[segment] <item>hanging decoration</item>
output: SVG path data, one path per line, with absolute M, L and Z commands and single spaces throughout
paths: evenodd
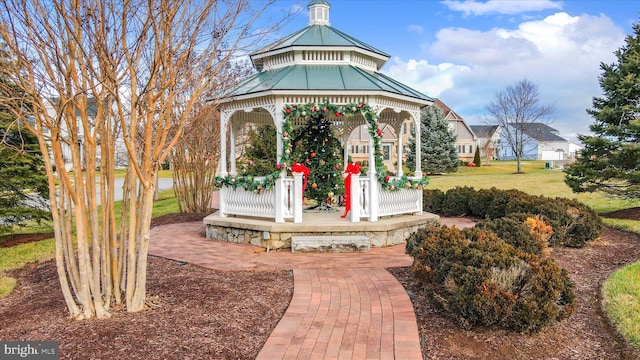
M 309 174 L 312 172 L 309 168 L 304 165 L 299 163 L 295 163 L 291 168 L 291 172 L 294 173 L 302 173 L 303 175 L 303 180 L 302 197 L 303 203 L 305 198 L 304 195 L 306 190 Z
M 344 180 L 345 192 L 345 211 L 341 218 L 345 218 L 350 210 L 351 200 L 350 202 L 351 194 L 351 175 L 355 174 L 359 174 L 361 170 L 360 166 L 357 162 L 355 163 L 349 163 L 346 168 L 345 172 L 347 175 Z
M 292 127 L 290 120 L 294 118 L 302 118 L 306 120 L 323 116 L 333 115 L 337 117 L 348 117 L 361 114 L 367 122 L 368 131 L 374 142 L 374 156 L 377 179 L 384 190 L 396 190 L 404 188 L 411 189 L 422 189 L 428 182 L 426 175 L 419 179 L 411 179 L 406 176 L 391 179 L 386 173 L 386 169 L 383 163 L 384 155 L 382 148 L 382 131 L 379 127 L 379 117 L 367 103 L 352 103 L 342 106 L 332 104 L 327 101 L 321 104 L 310 103 L 304 104 L 286 104 L 283 109 L 284 116 L 281 137 L 283 149 L 280 162 L 275 167 L 274 171 L 261 179 L 252 176 L 246 177 L 237 177 L 233 175 L 219 176 L 215 179 L 217 187 L 225 186 L 234 188 L 241 187 L 248 191 L 260 193 L 273 187 L 277 178 L 281 176 L 282 172 L 291 170 L 291 151 L 292 147 L 291 138 Z
M 328 102 L 320 104 L 311 103 L 303 104 L 288 104 L 284 106 L 283 113 L 286 122 L 294 118 L 302 118 L 307 120 L 320 117 L 322 115 L 333 115 L 336 117 L 348 117 L 361 114 L 367 122 L 369 135 L 373 138 L 374 146 L 374 155 L 377 180 L 385 190 L 396 190 L 404 188 L 421 189 L 428 183 L 428 178 L 425 176 L 419 179 L 411 179 L 404 175 L 398 178 L 390 178 L 383 163 L 384 159 L 384 153 L 382 150 L 382 139 L 383 133 L 379 126 L 379 117 L 368 104 L 364 102 L 356 103 L 351 103 L 344 106 L 335 105 Z

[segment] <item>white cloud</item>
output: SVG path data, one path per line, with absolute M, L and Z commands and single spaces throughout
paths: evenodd
M 424 33 L 424 29 L 422 26 L 418 25 L 408 25 L 407 28 L 408 31 L 414 33 L 418 34 L 422 34 Z
M 481 15 L 494 13 L 497 14 L 506 14 L 510 15 L 534 11 L 540 11 L 550 9 L 562 9 L 561 2 L 546 0 L 530 0 L 526 1 L 516 0 L 490 0 L 486 2 L 478 2 L 474 0 L 456 1 L 458 0 L 446 0 L 441 2 L 451 10 L 461 12 L 466 16 L 471 15 Z
M 554 125 L 563 135 L 588 132 L 588 125 L 593 122 L 585 110 L 591 107 L 592 97 L 602 95 L 597 79 L 601 72 L 598 64 L 615 62 L 614 51 L 624 44 L 624 33 L 608 17 L 587 15 L 575 16 L 560 12 L 541 20 L 520 23 L 515 29 L 495 28 L 488 31 L 480 31 L 463 28 L 448 28 L 440 30 L 436 35 L 436 39 L 428 48 L 431 55 L 443 60 L 439 65 L 423 59 L 402 60 L 395 57 L 385 72 L 391 76 L 433 97 L 439 97 L 470 123 L 480 123 L 485 112 L 484 107 L 496 92 L 525 78 L 539 85 L 542 101 L 556 104 L 558 112 Z

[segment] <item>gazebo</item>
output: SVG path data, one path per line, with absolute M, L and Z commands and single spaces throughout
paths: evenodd
M 402 172 L 403 147 L 401 133 L 407 120 L 415 125 L 416 142 L 420 142 L 420 114 L 422 109 L 433 104 L 433 99 L 379 72 L 391 56 L 331 26 L 329 21 L 330 5 L 326 0 L 312 0 L 308 5 L 310 19 L 308 26 L 249 55 L 257 72 L 243 81 L 220 101 L 220 197 L 219 211 L 204 220 L 208 225 L 207 237 L 240 242 L 256 242 L 250 236 L 230 235 L 224 228 L 230 226 L 229 222 L 243 223 L 262 222 L 297 225 L 304 222 L 302 196 L 302 174 L 294 172 L 289 176 L 287 129 L 305 125 L 307 111 L 321 111 L 320 104 L 337 110 L 327 116 L 341 137 L 344 151 L 344 169 L 348 167 L 349 134 L 361 125 L 367 126 L 370 134 L 367 174 L 352 174 L 350 192 L 350 218 L 342 220 L 346 225 L 364 220 L 374 224 L 384 217 L 407 214 L 422 215 L 422 176 L 419 146 L 416 155 L 416 166 L 411 177 Z M 245 124 L 268 125 L 275 126 L 277 133 L 277 172 L 264 178 L 239 179 L 236 166 L 236 135 Z M 391 170 L 395 175 L 380 174 L 379 157 L 378 126 L 381 122 L 391 126 L 397 135 L 397 166 Z M 261 242 L 268 241 L 265 230 Z

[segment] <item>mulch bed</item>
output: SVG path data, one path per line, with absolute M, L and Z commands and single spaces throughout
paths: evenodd
M 13 275 L 18 278 L 18 285 L 12 295 L 0 301 L 0 340 L 60 340 L 61 359 L 91 358 L 100 359 L 146 359 L 151 358 L 174 359 L 254 359 L 287 307 L 294 291 L 291 272 L 228 272 L 211 270 L 154 257 L 149 257 L 147 286 L 150 302 L 160 305 L 134 315 L 117 309 L 109 320 L 72 321 L 68 319 L 53 262 L 30 266 Z M 520 334 L 497 329 L 477 328 L 470 331 L 461 329 L 452 318 L 431 308 L 408 268 L 389 269 L 408 290 L 416 310 L 424 359 L 637 359 L 639 353 L 624 343 L 609 324 L 601 309 L 599 290 L 602 283 L 615 269 L 640 259 L 640 236 L 608 228 L 601 238 L 582 249 L 554 249 L 553 257 L 569 274 L 576 284 L 577 308 L 570 318 L 534 334 Z M 154 220 L 154 225 L 200 220 L 204 214 L 191 215 L 171 215 Z M 606 216 L 637 219 L 639 208 Z

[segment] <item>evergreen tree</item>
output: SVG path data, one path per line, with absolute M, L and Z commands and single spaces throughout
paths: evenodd
M 292 154 L 292 161 L 302 163 L 310 169 L 307 185 L 305 192 L 305 197 L 323 202 L 329 198 L 329 193 L 340 194 L 344 193 L 344 181 L 342 175 L 342 147 L 338 137 L 332 130 L 330 121 L 322 114 L 315 117 L 311 117 L 305 126 L 295 131 L 295 135 Z
M 254 129 L 250 129 L 248 133 L 249 139 L 249 144 L 245 149 L 248 162 L 243 172 L 246 175 L 263 176 L 273 172 L 277 163 L 276 156 L 276 148 L 277 144 L 276 131 L 273 126 L 263 125 Z
M 422 171 L 428 174 L 436 174 L 457 171 L 459 162 L 455 146 L 456 137 L 450 129 L 442 111 L 435 106 L 430 106 L 421 113 L 421 144 L 420 149 L 421 153 Z M 415 168 L 415 151 L 416 147 L 415 138 L 415 130 L 412 130 L 408 146 L 409 151 L 407 155 L 407 166 L 411 169 Z
M 47 178 L 43 170 L 43 163 L 37 138 L 26 130 L 13 116 L 13 110 L 4 105 L 0 105 L 0 180 L 0 233 L 13 231 L 15 226 L 22 226 L 29 220 L 41 221 L 51 219 L 51 214 L 45 199 L 49 198 Z M 0 88 L 4 89 L 0 97 L 9 98 L 16 96 L 18 91 L 6 80 L 5 73 L 10 70 L 5 52 L 0 52 L 0 81 L 4 84 Z
M 585 147 L 574 165 L 565 169 L 565 182 L 575 192 L 589 192 L 600 191 L 615 196 L 630 198 L 640 198 L 640 45 L 640 24 L 633 24 L 634 34 L 626 37 L 626 45 L 616 51 L 617 63 L 609 65 L 601 63 L 600 67 L 602 71 L 599 81 L 604 97 L 593 97 L 593 108 L 586 110 L 595 120 L 589 129 L 596 135 L 579 135 L 579 139 L 584 143 Z
M 476 167 L 480 167 L 481 165 L 480 148 L 478 147 L 476 147 L 476 149 L 473 162 Z

